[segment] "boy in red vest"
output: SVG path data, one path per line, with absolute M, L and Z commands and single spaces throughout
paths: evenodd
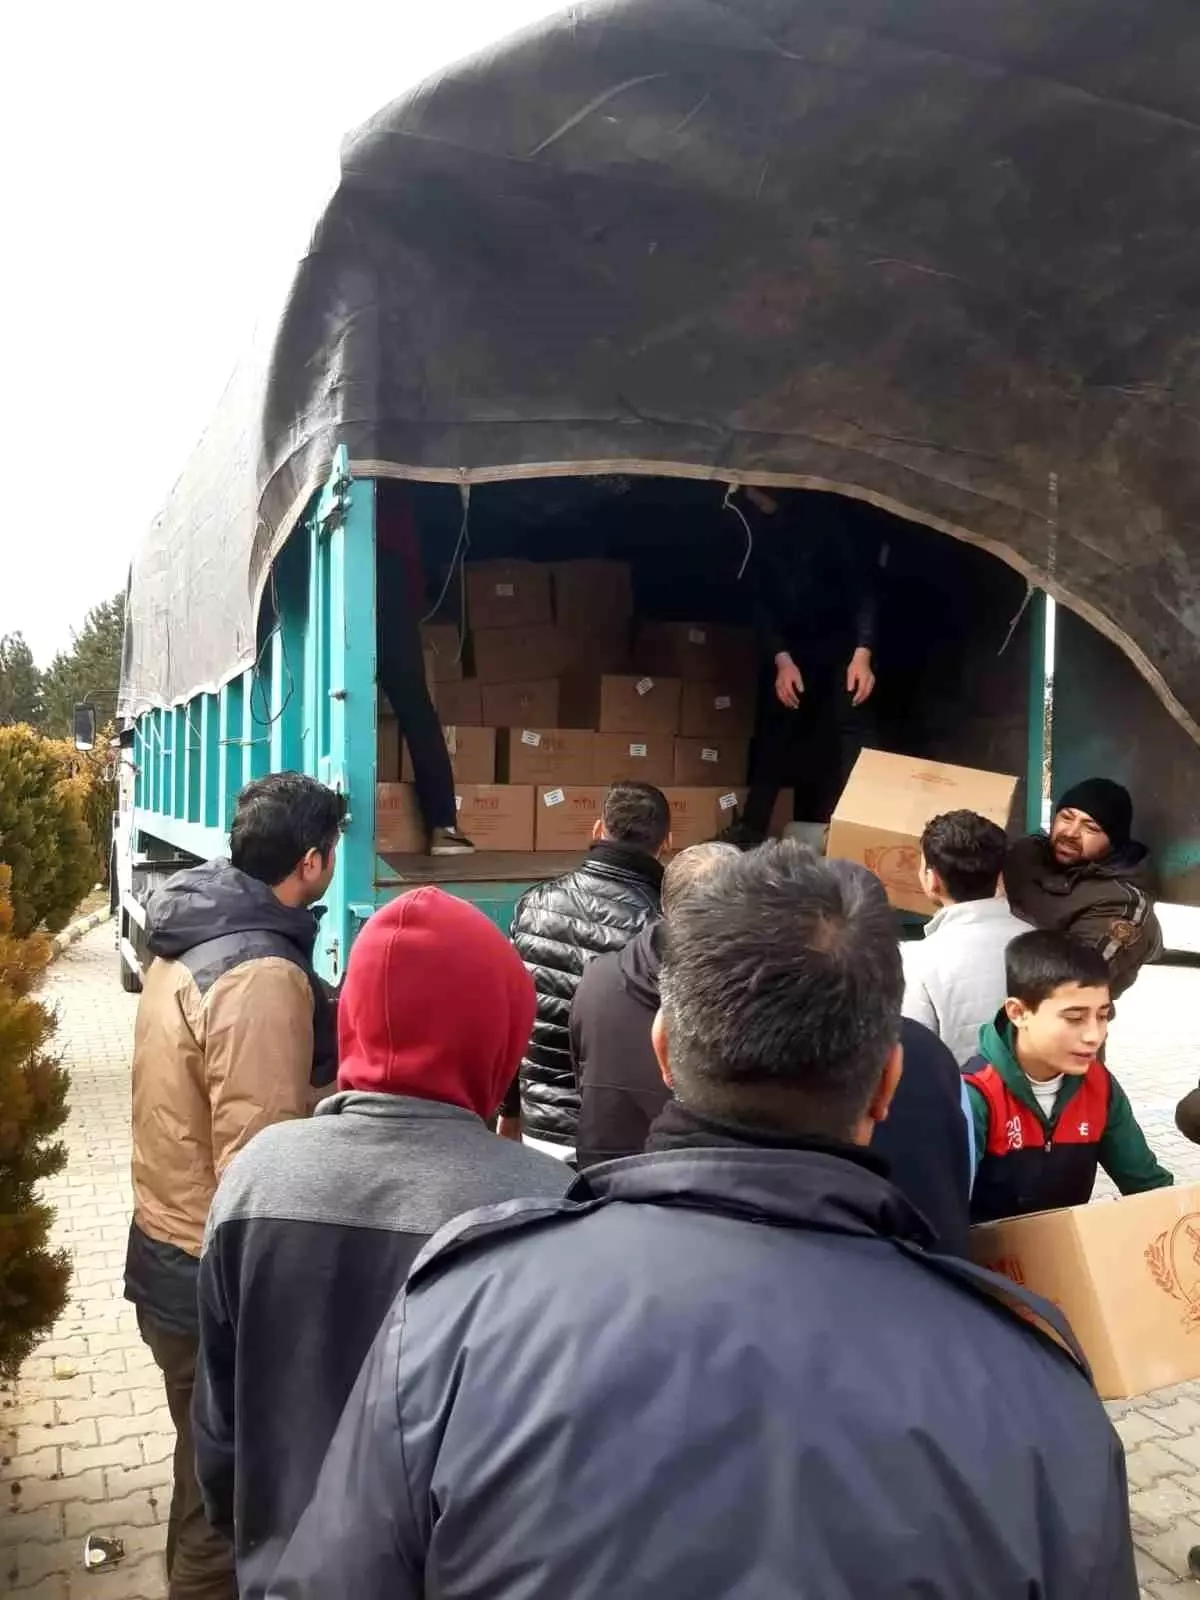
M 971 1207 L 972 1222 L 983 1222 L 1089 1202 L 1099 1164 L 1125 1196 L 1174 1183 L 1172 1175 L 1157 1163 L 1120 1085 L 1098 1058 L 1113 1014 L 1107 966 L 1102 953 L 1060 933 L 1038 930 L 1015 938 L 1006 949 L 1007 1002 L 995 1021 L 980 1029 L 980 1054 L 964 1068 L 975 1122 L 977 1167 Z

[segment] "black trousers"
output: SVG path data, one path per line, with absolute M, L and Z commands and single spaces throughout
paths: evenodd
M 851 650 L 843 655 L 821 655 L 809 660 L 796 656 L 805 686 L 798 710 L 784 707 L 775 695 L 773 667 L 760 692 L 758 723 L 751 756 L 751 783 L 743 818 L 746 827 L 765 836 L 780 790 L 794 789 L 793 819 L 800 821 L 827 823 L 859 753 L 875 736 L 871 701 L 854 709 L 845 681 Z
M 452 768 L 437 713 L 428 693 L 418 620 L 405 599 L 406 572 L 403 558 L 382 550 L 377 553 L 378 630 L 377 673 L 379 685 L 389 700 L 412 761 L 418 803 L 427 830 L 454 827 L 457 822 Z

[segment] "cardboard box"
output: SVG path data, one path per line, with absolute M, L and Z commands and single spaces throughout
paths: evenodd
M 521 682 L 483 685 L 482 690 L 481 720 L 485 726 L 496 729 L 516 727 L 553 728 L 559 724 L 559 683 L 556 678 Z
M 758 651 L 752 630 L 717 624 L 645 622 L 638 629 L 636 661 L 639 668 L 649 673 L 682 677 L 685 682 L 713 682 L 726 681 L 743 689 L 754 684 L 758 667 Z
M 560 649 L 564 672 L 596 677 L 605 674 L 621 674 L 629 672 L 632 660 L 630 626 L 628 622 L 602 621 L 591 626 L 560 625 Z
M 417 801 L 415 788 L 408 784 L 389 782 L 376 785 L 376 849 L 379 854 L 423 854 L 427 843 L 425 829 Z
M 971 1230 L 972 1258 L 1054 1302 L 1064 1312 L 1089 1361 L 1102 1399 L 1124 1399 L 1200 1376 L 1200 1185 L 1155 1190 L 1136 1196 L 991 1223 Z
M 381 713 L 378 722 L 377 749 L 377 783 L 391 783 L 401 779 L 401 740 L 397 718 L 387 713 Z
M 736 811 L 744 805 L 748 791 L 745 786 L 672 786 L 664 789 L 671 814 L 671 847 L 673 853 L 697 844 L 712 841 L 733 821 Z M 792 818 L 793 790 L 780 791 L 769 825 L 769 834 L 779 838 Z
M 721 785 L 738 789 L 747 783 L 749 752 L 749 740 L 721 736 L 717 738 L 675 737 L 673 753 L 673 783 L 678 786 L 698 786 Z
M 630 566 L 626 563 L 606 560 L 583 559 L 556 563 L 551 566 L 556 620 L 571 629 L 593 631 L 605 624 L 625 624 L 633 614 L 633 592 Z
M 632 734 L 600 732 L 594 735 L 593 782 L 608 784 L 624 778 L 664 787 L 672 783 L 674 776 L 674 742 L 671 735 L 645 732 Z
M 927 915 L 934 910 L 919 886 L 920 838 L 926 824 L 936 816 L 959 808 L 974 811 L 1005 827 L 1009 824 L 1018 778 L 867 749 L 862 752 L 833 813 L 826 854 L 863 863 L 881 879 L 893 907 Z
M 456 782 L 456 803 L 459 828 L 483 851 L 531 852 L 534 847 L 534 788 L 526 785 L 470 784 Z
M 535 850 L 540 851 L 577 851 L 581 856 L 591 843 L 596 822 L 600 819 L 607 786 L 540 786 L 536 792 Z
M 599 679 L 597 720 L 595 726 L 602 732 L 632 734 L 664 734 L 673 736 L 679 729 L 682 685 L 677 678 L 606 674 Z
M 590 784 L 594 773 L 593 746 L 596 735 L 587 730 L 552 728 L 514 727 L 501 731 L 498 737 L 499 774 L 505 782 L 537 785 Z
M 423 624 L 421 631 L 423 649 L 432 656 L 432 672 L 434 683 L 460 681 L 464 676 L 460 633 L 457 624 Z
M 496 731 L 486 727 L 447 725 L 442 730 L 456 783 L 491 784 L 496 780 Z M 405 745 L 400 776 L 403 782 L 413 782 L 414 774 L 410 754 Z
M 481 687 L 477 679 L 471 678 L 458 681 L 445 681 L 435 685 L 432 698 L 440 720 L 443 726 L 483 726 Z
M 467 564 L 465 568 L 468 618 L 471 629 L 525 627 L 552 623 L 553 618 L 551 596 L 550 567 L 522 561 L 492 561 Z
M 711 681 L 684 682 L 681 701 L 680 732 L 686 737 L 713 740 L 749 740 L 755 728 L 756 691 L 753 685 Z
M 476 675 L 482 684 L 516 683 L 559 676 L 566 666 L 567 654 L 560 629 L 553 623 L 511 628 L 474 629 L 472 640 Z

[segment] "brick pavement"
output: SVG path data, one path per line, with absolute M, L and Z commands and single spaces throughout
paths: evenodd
M 0 1395 L 0 1591 L 16 1600 L 160 1600 L 165 1592 L 162 1570 L 172 1439 L 158 1376 L 138 1338 L 132 1312 L 119 1295 L 129 1206 L 129 1062 L 135 1001 L 119 989 L 110 927 L 102 927 L 66 953 L 53 968 L 47 995 L 60 1006 L 60 1048 L 72 1074 L 69 1167 L 47 1190 L 58 1211 L 56 1240 L 71 1252 L 76 1272 L 72 1301 L 53 1337 L 26 1365 L 15 1394 Z M 1200 1595 L 1185 1575 L 1187 1548 L 1200 1542 L 1200 1382 L 1111 1407 L 1127 1449 L 1133 1519 L 1144 1593 L 1151 1600 Z M 1200 1149 L 1183 1141 L 1172 1126 L 1175 1101 L 1200 1078 L 1200 1052 L 1193 1043 L 1193 1003 L 1200 1009 L 1200 971 L 1164 968 L 1148 972 L 1121 1005 L 1110 1056 L 1160 1157 L 1181 1178 L 1200 1182 Z M 127 1561 L 108 1575 L 87 1575 L 81 1567 L 82 1543 L 88 1530 L 119 1535 L 129 1551 Z

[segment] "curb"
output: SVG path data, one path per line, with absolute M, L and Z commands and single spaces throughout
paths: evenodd
M 54 937 L 51 943 L 52 959 L 56 958 L 90 932 L 112 919 L 111 909 L 104 908 L 76 921 Z

